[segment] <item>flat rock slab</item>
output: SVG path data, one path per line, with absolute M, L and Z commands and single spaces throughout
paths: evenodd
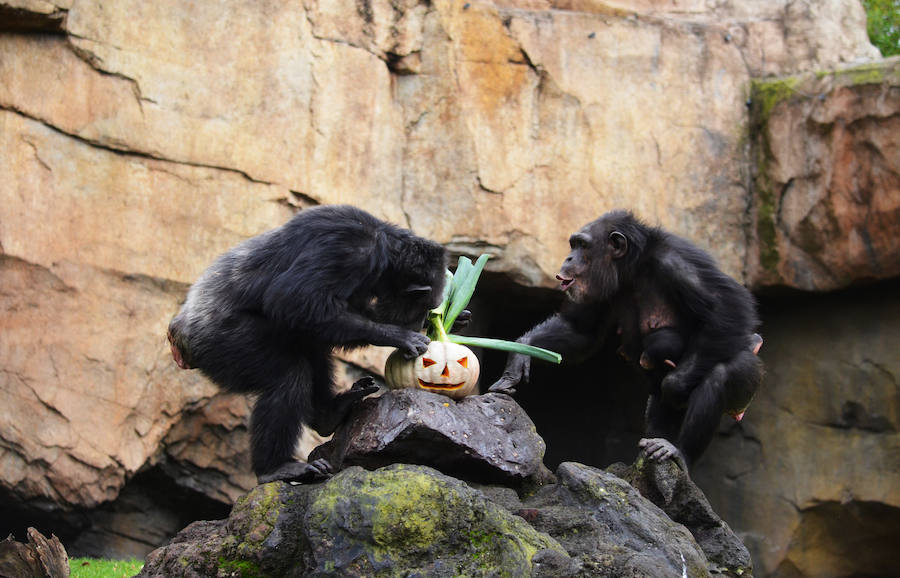
M 545 445 L 531 420 L 520 406 L 508 395 L 494 393 L 472 396 L 456 401 L 444 396 L 416 389 L 387 391 L 382 397 L 365 400 L 336 432 L 332 441 L 314 450 L 309 459 L 326 457 L 336 469 L 357 465 L 372 469 L 399 462 L 431 466 L 449 475 L 470 481 L 518 483 L 539 474 L 549 473 L 543 465 Z

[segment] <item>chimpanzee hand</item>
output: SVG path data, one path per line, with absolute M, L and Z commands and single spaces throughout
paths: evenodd
M 424 334 L 411 331 L 407 331 L 402 340 L 402 344 L 398 345 L 398 349 L 400 349 L 405 359 L 413 359 L 425 352 L 431 340 Z
M 523 354 L 511 354 L 506 367 L 500 379 L 490 386 L 489 391 L 506 393 L 512 396 L 516 391 L 515 387 L 521 383 L 528 383 L 530 376 L 530 369 L 531 357 Z
M 455 333 L 464 329 L 468 326 L 471 320 L 472 314 L 470 310 L 464 309 L 459 313 L 452 326 L 450 332 Z
M 674 459 L 681 469 L 686 472 L 688 471 L 687 465 L 682 454 L 675 445 L 663 438 L 644 438 L 639 441 L 639 446 L 645 451 L 647 458 L 651 461 L 660 462 L 669 459 Z
M 324 459 L 319 459 L 310 463 L 306 463 L 294 461 L 285 463 L 269 473 L 258 476 L 258 483 L 263 484 L 279 480 L 289 482 L 308 483 L 322 481 L 330 477 L 333 473 L 330 463 Z

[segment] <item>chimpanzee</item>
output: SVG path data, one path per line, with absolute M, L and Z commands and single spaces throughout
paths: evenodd
M 570 236 L 570 251 L 557 276 L 569 300 L 562 310 L 519 338 L 523 342 L 570 354 L 586 354 L 616 333 L 622 339 L 621 353 L 628 359 L 640 359 L 645 339 L 650 339 L 651 351 L 655 332 L 680 354 L 675 369 L 651 372 L 651 388 L 647 411 L 647 437 L 640 441 L 651 459 L 684 458 L 692 464 L 709 444 L 723 412 L 738 413 L 747 406 L 762 378 L 762 365 L 755 354 L 762 340 L 754 332 L 760 323 L 752 295 L 741 285 L 719 270 L 711 256 L 686 240 L 658 228 L 645 225 L 628 212 L 612 210 Z M 513 392 L 516 385 L 528 379 L 530 361 L 527 356 L 511 355 L 501 378 L 489 388 L 493 391 Z
M 677 330 L 671 327 L 662 327 L 651 331 L 642 338 L 642 350 L 639 360 L 639 365 L 646 370 L 659 370 L 668 371 L 667 368 L 674 369 L 684 350 L 685 344 L 683 337 Z
M 294 459 L 295 447 L 304 423 L 323 435 L 331 434 L 358 400 L 378 390 L 371 377 L 360 379 L 347 391 L 336 393 L 332 379 L 332 350 L 371 344 L 397 347 L 410 359 L 424 352 L 430 340 L 421 332 L 428 310 L 440 304 L 445 280 L 446 258 L 443 246 L 380 220 L 356 207 L 337 205 L 305 209 L 282 226 L 241 243 L 218 258 L 188 291 L 185 303 L 169 325 L 168 336 L 175 362 L 182 368 L 198 368 L 217 385 L 230 391 L 257 395 L 251 419 L 253 469 L 261 483 L 276 480 L 309 481 L 328 476 L 332 467 L 324 459 L 308 464 Z

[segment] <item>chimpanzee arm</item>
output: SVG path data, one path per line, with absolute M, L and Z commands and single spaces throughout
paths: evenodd
M 295 332 L 315 335 L 317 341 L 337 345 L 357 342 L 396 347 L 402 350 L 405 356 L 411 358 L 424 352 L 429 342 L 427 336 L 402 327 L 372 321 L 350 307 L 349 299 L 356 291 L 364 291 L 374 285 L 383 267 L 377 267 L 361 249 L 345 251 L 327 257 L 310 252 L 303 253 L 284 271 L 274 276 L 263 293 L 263 314 L 277 324 Z
M 523 343 L 551 350 L 561 354 L 564 359 L 578 358 L 586 356 L 599 347 L 611 323 L 608 306 L 567 304 L 560 313 L 555 314 L 520 337 L 517 341 Z M 531 357 L 523 354 L 510 354 L 503 374 L 488 390 L 514 394 L 516 385 L 529 382 Z
M 727 370 L 724 364 L 718 364 L 706 375 L 701 384 L 692 391 L 689 398 L 687 409 L 678 438 L 677 444 L 690 466 L 703 452 L 709 444 L 716 431 L 725 408 L 724 399 L 724 389 L 726 385 Z
M 661 247 L 656 259 L 658 276 L 656 280 L 665 292 L 667 298 L 680 314 L 681 324 L 687 328 L 689 336 L 685 345 L 681 363 L 662 380 L 661 389 L 665 402 L 675 405 L 683 405 L 693 389 L 699 385 L 706 375 L 721 358 L 718 349 L 723 346 L 724 340 L 737 338 L 738 334 L 725 336 L 717 335 L 722 325 L 721 319 L 730 313 L 721 311 L 721 293 L 712 281 L 717 281 L 724 276 L 718 271 L 710 257 L 695 247 L 680 243 L 679 239 L 669 239 L 674 245 Z

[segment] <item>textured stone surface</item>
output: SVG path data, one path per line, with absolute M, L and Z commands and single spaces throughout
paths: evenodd
M 527 500 L 519 501 L 513 490 L 498 485 L 476 489 L 427 467 L 398 464 L 369 472 L 355 466 L 320 484 L 293 486 L 277 483 L 260 486 L 239 500 L 227 521 L 194 523 L 174 538 L 171 544 L 150 554 L 140 576 L 215 575 L 230 571 L 271 576 L 334 574 L 344 576 L 405 576 L 411 573 L 432 576 L 524 576 L 571 577 L 624 576 L 708 576 L 706 556 L 685 527 L 675 523 L 627 483 L 611 474 L 570 462 L 558 469 L 560 483 L 546 486 Z
M 521 483 L 527 479 L 541 476 L 544 472 L 543 461 L 545 445 L 528 416 L 510 396 L 503 394 L 474 395 L 456 401 L 445 396 L 416 389 L 391 390 L 377 398 L 364 401 L 338 429 L 330 443 L 315 451 L 310 459 L 324 456 L 335 468 L 357 465 L 373 468 L 399 462 L 428 465 L 457 478 L 485 482 Z
M 422 466 L 394 465 L 370 473 L 357 466 L 344 471 L 323 484 L 292 486 L 280 482 L 259 486 L 238 501 L 227 521 L 195 523 L 176 536 L 172 544 L 150 554 L 140 576 L 191 575 L 210 576 L 225 572 L 272 576 L 296 575 L 397 576 L 418 573 L 429 576 L 490 575 L 491 571 L 512 576 L 531 576 L 535 553 L 552 549 L 559 557 L 569 559 L 564 550 L 554 539 L 533 529 L 523 520 L 492 503 L 464 483 Z
M 754 198 L 754 229 L 757 239 L 749 253 L 750 282 L 754 285 L 783 285 L 810 290 L 827 290 L 848 286 L 860 280 L 894 278 L 900 272 L 900 141 L 900 57 L 832 73 L 758 81 L 753 92 L 755 123 L 759 126 Z
M 641 493 L 664 511 L 668 517 L 687 528 L 701 547 L 709 562 L 710 569 L 720 573 L 743 575 L 752 572 L 753 566 L 748 550 L 729 526 L 715 512 L 706 497 L 676 461 L 655 462 L 647 460 L 643 452 L 633 466 L 614 464 L 608 470 L 627 481 Z
M 764 576 L 779 571 L 784 575 L 891 575 L 896 573 L 895 537 L 900 517 L 900 400 L 897 389 L 900 372 L 900 287 L 895 283 L 836 295 L 800 298 L 780 306 L 768 306 L 764 333 L 766 342 L 760 353 L 767 367 L 766 379 L 740 425 L 727 418 L 717 439 L 698 463 L 693 475 L 717 512 L 735 528 L 750 550 L 757 570 Z

